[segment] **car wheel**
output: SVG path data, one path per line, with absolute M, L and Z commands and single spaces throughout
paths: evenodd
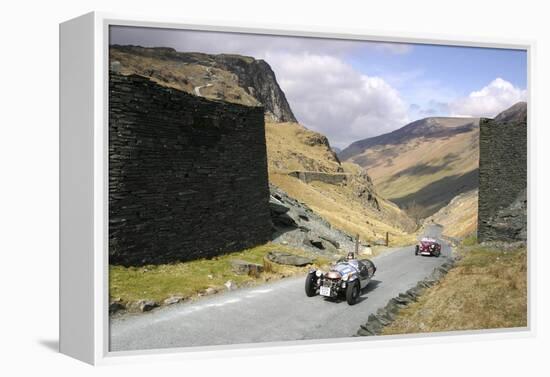
M 417 256 L 419 252 L 419 247 L 417 244 L 415 247 L 415 256 Z
M 360 289 L 359 282 L 357 281 L 353 284 L 351 284 L 347 286 L 346 291 L 346 300 L 349 305 L 353 305 L 356 303 L 360 293 Z
M 311 297 L 316 295 L 316 291 L 315 280 L 316 277 L 314 273 L 311 273 L 307 275 L 305 283 L 305 290 L 306 296 Z

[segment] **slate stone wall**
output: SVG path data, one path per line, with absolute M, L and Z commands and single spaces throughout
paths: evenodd
M 109 255 L 111 264 L 136 265 L 182 261 L 213 256 L 254 246 L 269 241 L 271 234 L 264 115 L 263 107 L 250 107 L 205 99 L 180 91 L 166 88 L 140 76 L 124 76 L 111 72 L 109 92 Z
M 294 171 L 287 174 L 293 177 L 297 178 L 306 183 L 309 183 L 313 181 L 318 181 L 330 184 L 339 184 L 344 182 L 348 179 L 348 175 L 344 173 L 330 173 L 318 172 L 298 171 Z
M 517 232 L 517 225 L 512 224 L 517 221 L 511 218 L 502 219 L 495 223 L 495 219 L 501 218 L 500 214 L 511 206 L 521 195 L 525 195 L 525 190 L 527 186 L 527 129 L 526 120 L 521 122 L 500 122 L 490 119 L 480 119 L 480 126 L 479 193 L 478 222 L 478 241 L 510 241 L 517 240 L 521 232 Z M 523 228 L 526 228 L 526 217 L 524 217 L 524 224 Z M 519 212 L 517 216 L 523 216 Z

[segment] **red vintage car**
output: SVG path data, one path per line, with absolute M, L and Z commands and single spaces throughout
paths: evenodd
M 415 247 L 415 255 L 434 256 L 439 257 L 441 253 L 441 245 L 435 239 L 426 237 L 421 239 L 419 243 Z

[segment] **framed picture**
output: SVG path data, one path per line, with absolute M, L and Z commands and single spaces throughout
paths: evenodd
M 89 13 L 60 25 L 60 348 L 63 353 L 93 364 L 170 354 L 178 358 L 197 352 L 262 352 L 300 347 L 376 346 L 384 342 L 413 341 L 424 334 L 453 340 L 452 335 L 476 337 L 530 332 L 528 204 L 529 84 L 531 42 L 439 39 L 405 35 L 363 34 L 345 30 L 302 30 L 246 28 L 241 25 L 202 25 Z

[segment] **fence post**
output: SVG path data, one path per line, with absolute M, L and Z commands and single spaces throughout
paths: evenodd
M 389 245 L 389 232 L 386 232 L 386 240 L 385 244 L 386 242 L 386 247 L 390 246 Z
M 359 254 L 359 234 L 356 235 L 355 250 L 355 255 L 358 256 Z

